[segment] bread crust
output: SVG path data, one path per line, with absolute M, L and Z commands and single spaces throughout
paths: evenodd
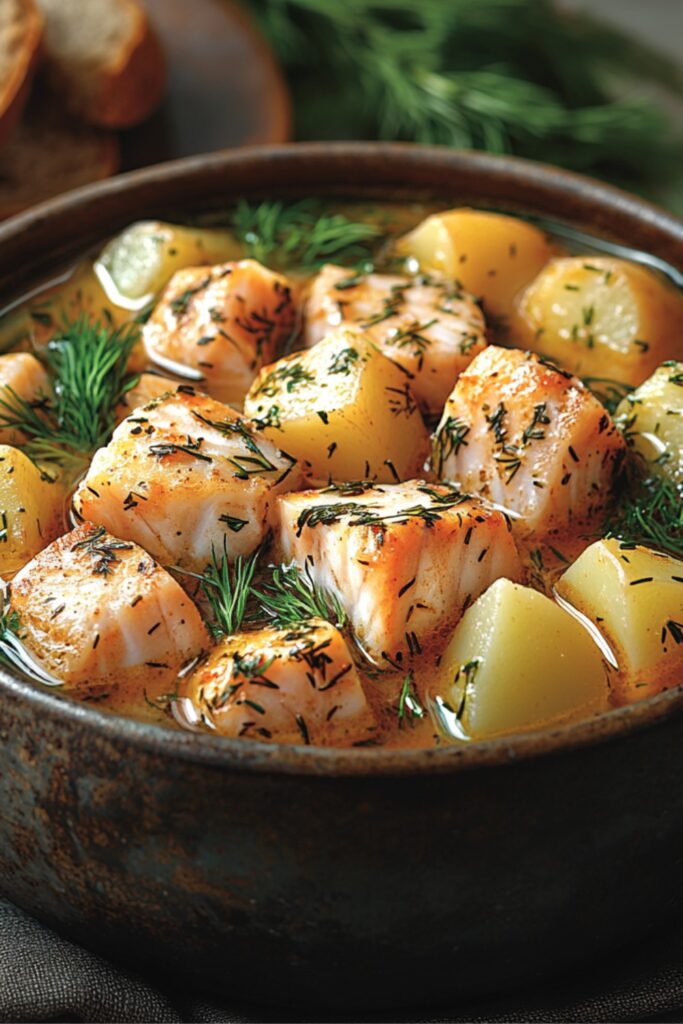
M 136 3 L 137 13 L 135 32 L 131 36 L 129 46 L 121 52 L 115 65 L 101 76 L 100 88 L 91 97 L 91 102 L 82 113 L 83 118 L 96 125 L 114 129 L 130 127 L 146 119 L 158 106 L 163 96 L 166 80 L 166 64 L 162 48 L 156 33 L 142 10 Z
M 117 172 L 119 160 L 118 139 L 113 134 L 93 129 L 73 120 L 49 95 L 40 92 L 31 99 L 25 114 L 8 144 L 0 154 L 0 219 L 4 219 L 26 208 L 58 194 L 110 176 Z M 54 151 L 63 150 L 68 157 L 54 164 L 49 174 L 41 174 L 34 169 L 40 167 L 39 155 L 44 144 Z
M 161 102 L 166 82 L 166 64 L 161 44 L 144 11 L 136 0 L 110 0 L 130 8 L 133 24 L 127 40 L 103 67 L 72 65 L 66 67 L 46 49 L 46 60 L 51 80 L 56 91 L 63 93 L 68 108 L 72 114 L 93 125 L 115 130 L 131 127 L 146 119 Z
M 43 31 L 43 19 L 33 0 L 22 0 L 26 22 L 24 40 L 17 59 L 7 82 L 0 95 L 0 147 L 6 142 L 19 118 L 29 97 L 33 74 L 40 60 Z

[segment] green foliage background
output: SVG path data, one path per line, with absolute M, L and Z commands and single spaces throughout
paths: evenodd
M 285 69 L 294 98 L 296 138 L 361 138 L 402 139 L 519 154 L 603 177 L 683 211 L 683 143 L 680 125 L 667 118 L 653 102 L 635 98 L 647 79 L 683 97 L 683 74 L 676 64 L 631 37 L 588 16 L 561 14 L 549 0 L 243 0 Z

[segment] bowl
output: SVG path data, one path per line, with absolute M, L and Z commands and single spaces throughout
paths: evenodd
M 131 966 L 244 1002 L 359 1009 L 437 1005 L 546 979 L 634 940 L 680 915 L 683 902 L 683 687 L 579 724 L 469 745 L 430 750 L 326 750 L 193 735 L 127 720 L 60 697 L 2 671 L 0 675 L 0 891 L 24 909 L 78 942 Z M 137 218 L 188 213 L 231 202 L 239 196 L 316 194 L 443 199 L 444 203 L 481 205 L 555 219 L 643 250 L 683 271 L 683 223 L 638 199 L 580 176 L 521 160 L 410 145 L 346 143 L 247 149 L 164 164 L 81 189 L 27 212 L 0 226 L 0 298 L 10 300 L 54 267 Z

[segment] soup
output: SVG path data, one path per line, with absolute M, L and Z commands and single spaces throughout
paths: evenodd
M 12 667 L 71 699 L 171 727 L 258 741 L 338 746 L 425 746 L 467 742 L 591 716 L 683 683 L 683 299 L 665 275 L 581 240 L 571 247 L 528 221 L 500 213 L 408 203 L 240 202 L 226 217 L 189 225 L 135 223 L 96 254 L 6 312 L 0 323 L 0 571 L 6 583 L 1 650 Z

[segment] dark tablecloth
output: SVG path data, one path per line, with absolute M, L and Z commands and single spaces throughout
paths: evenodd
M 176 989 L 171 978 L 147 980 L 119 968 L 60 937 L 8 903 L 0 900 L 0 1021 L 185 1022 L 227 1022 L 332 1020 L 329 1015 L 295 1013 L 283 1005 L 274 1011 L 256 1007 L 223 1005 L 201 995 Z M 430 1008 L 418 1015 L 402 1010 L 399 998 L 381 1017 L 361 1018 L 376 1021 L 418 1020 L 423 1022 L 582 1021 L 683 1021 L 683 925 L 673 933 L 652 938 L 603 962 L 590 965 L 582 974 L 548 984 L 532 993 L 524 993 L 474 1005 Z

